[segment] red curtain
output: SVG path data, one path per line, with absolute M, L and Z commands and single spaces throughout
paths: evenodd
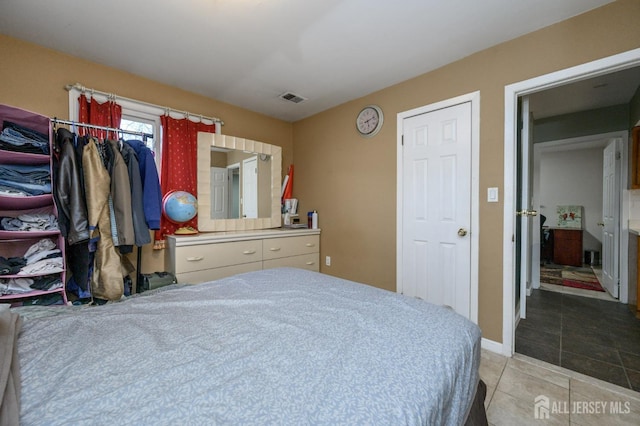
M 83 93 L 79 98 L 79 122 L 92 124 L 106 127 L 119 128 L 121 122 L 122 112 L 122 107 L 111 100 L 100 104 L 92 97 L 89 101 Z M 88 135 L 94 136 L 101 139 L 110 138 L 118 139 L 118 135 L 113 133 L 108 134 L 103 130 L 84 128 L 80 128 L 78 133 Z
M 172 190 L 180 190 L 188 192 L 197 197 L 197 132 L 215 132 L 215 125 L 209 125 L 201 123 L 195 123 L 188 119 L 175 119 L 166 115 L 161 118 L 162 136 L 161 186 L 163 196 Z M 164 240 L 165 236 L 172 234 L 181 226 L 190 226 L 197 230 L 197 216 L 186 224 L 177 225 L 167 220 L 163 215 L 161 219 L 161 228 L 155 232 L 156 243 L 154 247 L 157 248 L 161 246 L 160 240 Z

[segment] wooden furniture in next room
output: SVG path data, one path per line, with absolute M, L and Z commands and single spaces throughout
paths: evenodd
M 582 253 L 582 229 L 569 229 L 557 228 L 553 230 L 553 240 L 554 244 L 553 251 L 553 263 L 561 265 L 582 266 L 583 262 Z

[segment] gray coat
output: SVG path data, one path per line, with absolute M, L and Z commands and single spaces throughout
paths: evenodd
M 135 245 L 139 247 L 151 243 L 151 239 L 149 229 L 146 222 L 143 203 L 143 192 L 139 166 L 135 150 L 125 143 L 120 146 L 120 152 L 127 166 L 129 177 L 131 192 L 131 202 L 133 222 L 135 237 Z

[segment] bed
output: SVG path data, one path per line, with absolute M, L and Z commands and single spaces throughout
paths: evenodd
M 32 310 L 23 307 L 13 311 L 25 318 L 17 342 L 21 378 L 20 425 L 204 424 L 261 425 L 373 424 L 396 425 L 402 424 L 459 425 L 467 422 L 484 424 L 483 391 L 479 386 L 480 334 L 478 327 L 450 309 L 405 296 L 323 274 L 292 268 L 280 268 L 248 273 L 193 286 L 177 285 L 99 307 L 67 307 Z M 471 418 L 473 401 L 481 419 Z

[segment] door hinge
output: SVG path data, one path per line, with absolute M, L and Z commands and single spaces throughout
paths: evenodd
M 401 145 L 404 146 L 404 135 L 401 135 Z
M 620 160 L 621 158 L 621 154 L 620 152 L 616 152 L 616 160 Z
M 515 235 L 512 235 L 512 242 L 515 242 Z

